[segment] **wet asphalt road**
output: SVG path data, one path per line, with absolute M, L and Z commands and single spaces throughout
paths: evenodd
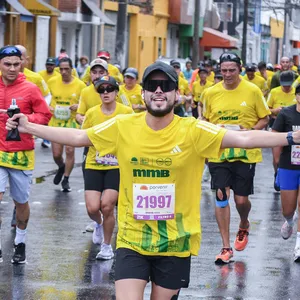
M 94 260 L 99 248 L 91 242 L 92 234 L 84 231 L 86 225 L 90 222 L 85 209 L 81 168 L 75 168 L 70 179 L 72 192 L 68 194 L 60 193 L 60 186 L 53 186 L 51 171 L 55 170 L 55 165 L 52 161 L 51 150 L 41 149 L 38 142 L 35 177 L 38 177 L 37 183 L 32 186 L 31 201 L 31 216 L 28 228 L 27 241 L 27 265 L 14 266 L 10 263 L 14 233 L 10 226 L 13 205 L 7 193 L 0 206 L 0 211 L 3 218 L 2 237 L 3 261 L 0 265 L 0 299 L 101 299 L 105 300 L 114 299 L 114 260 L 104 262 Z M 203 237 L 199 256 L 193 257 L 190 287 L 181 291 L 180 299 L 245 299 L 296 300 L 300 299 L 300 264 L 293 263 L 293 251 L 295 243 L 295 234 L 285 242 L 280 235 L 280 229 L 283 222 L 279 194 L 273 191 L 273 173 L 271 163 L 271 154 L 269 150 L 264 150 L 264 162 L 257 166 L 255 184 L 255 193 L 252 197 L 252 211 L 250 216 L 251 228 L 248 247 L 242 252 L 235 252 L 233 262 L 228 265 L 218 266 L 214 265 L 214 257 L 221 249 L 221 241 L 214 215 L 214 197 L 207 183 L 203 184 L 203 191 L 201 209 Z M 238 224 L 237 212 L 232 205 L 231 230 L 231 239 L 233 243 Z M 80 163 L 82 149 L 76 151 L 76 163 Z M 149 299 L 150 289 L 148 285 L 145 292 L 145 299 Z M 45 179 L 40 177 L 46 175 Z

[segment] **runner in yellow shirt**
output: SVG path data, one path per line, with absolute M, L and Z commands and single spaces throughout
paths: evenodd
M 86 86 L 80 79 L 72 76 L 72 60 L 66 56 L 59 61 L 59 67 L 61 75 L 50 79 L 48 83 L 52 95 L 52 99 L 50 105 L 53 115 L 49 123 L 49 126 L 56 127 L 77 128 L 77 124 L 75 118 L 81 92 Z M 62 192 L 70 192 L 71 190 L 69 183 L 69 177 L 72 171 L 74 164 L 74 147 L 66 146 L 65 149 L 66 156 L 65 163 L 63 158 L 64 144 L 59 144 L 52 142 L 52 150 L 54 161 L 58 165 L 58 169 L 53 181 L 56 186 L 62 181 Z M 64 175 L 64 179 L 62 180 L 63 175 Z
M 271 118 L 271 122 L 269 122 L 270 128 L 272 128 L 274 122 L 277 116 L 283 107 L 290 106 L 296 104 L 295 88 L 292 86 L 294 78 L 293 71 L 283 71 L 280 75 L 280 86 L 275 88 L 270 91 L 267 102 L 269 108 L 272 114 Z M 274 188 L 276 191 L 280 191 L 280 187 L 277 184 L 277 173 L 279 162 L 281 151 L 281 147 L 273 147 L 272 150 L 273 156 L 274 178 Z
M 265 79 L 260 76 L 256 75 L 256 69 L 255 65 L 251 64 L 248 65 L 246 65 L 245 68 L 246 73 L 244 77 L 245 80 L 250 82 L 254 84 L 258 87 L 259 87 L 265 97 L 268 93 L 267 83 Z
M 114 210 L 118 197 L 120 176 L 118 162 L 116 156 L 112 154 L 108 154 L 104 156 L 100 156 L 94 146 L 89 147 L 85 163 L 84 173 L 85 193 L 85 198 L 87 210 L 90 217 L 94 222 L 93 241 L 96 244 L 101 244 L 100 252 L 97 254 L 96 259 L 111 259 L 114 255 L 111 245 L 111 240 L 115 224 Z M 93 127 L 111 119 L 120 114 L 129 114 L 133 113 L 132 108 L 116 102 L 116 99 L 119 87 L 115 79 L 110 76 L 104 76 L 95 83 L 95 87 L 100 95 L 102 103 L 93 107 L 87 111 L 82 128 L 87 129 Z M 103 216 L 102 219 L 101 212 Z
M 99 58 L 98 58 L 94 60 L 93 60 L 90 65 L 90 75 L 92 83 L 94 83 L 89 86 L 84 88 L 81 92 L 76 118 L 77 122 L 81 125 L 83 122 L 86 112 L 91 108 L 102 103 L 101 98 L 99 94 L 96 90 L 94 84 L 96 82 L 102 77 L 106 75 L 108 75 L 108 65 L 106 61 Z
M 6 129 L 12 129 L 18 127 L 19 131 L 39 136 L 57 143 L 66 143 L 75 147 L 94 146 L 101 157 L 110 154 L 117 156 L 120 170 L 120 181 L 118 205 L 118 229 L 115 274 L 116 298 L 120 300 L 131 299 L 142 299 L 148 280 L 152 281 L 151 299 L 177 299 L 181 288 L 188 287 L 190 274 L 191 255 L 198 255 L 201 239 L 200 213 L 201 175 L 206 157 L 219 158 L 221 149 L 234 147 L 241 148 L 285 146 L 294 143 L 300 143 L 300 131 L 287 133 L 274 133 L 263 131 L 245 131 L 235 132 L 192 118 L 182 118 L 175 116 L 173 110 L 178 94 L 178 77 L 174 69 L 162 62 L 157 62 L 146 68 L 143 78 L 144 97 L 148 112 L 130 115 L 121 115 L 86 130 L 66 128 L 52 128 L 30 123 L 24 114 L 18 114 L 7 120 Z M 244 85 L 251 85 L 243 80 Z M 254 87 L 261 94 L 259 89 Z
M 138 113 L 143 111 L 146 110 L 145 104 L 142 97 L 142 86 L 137 83 L 138 77 L 138 73 L 137 69 L 133 68 L 127 68 L 124 74 L 124 85 L 120 85 L 117 101 L 127 106 L 131 106 L 135 113 Z
M 45 64 L 46 69 L 39 72 L 37 73 L 40 74 L 42 76 L 46 83 L 48 83 L 49 79 L 53 78 L 55 76 L 59 76 L 60 74 L 56 72 L 55 73 L 55 69 L 56 59 L 53 57 L 48 57 Z
M 114 77 L 119 84 L 123 84 L 123 76 L 120 72 L 118 68 L 113 65 L 109 63 L 111 58 L 110 55 L 110 53 L 106 50 L 103 49 L 98 52 L 97 57 L 107 61 L 108 65 L 108 72 L 110 76 Z M 90 67 L 88 67 L 85 72 L 85 73 L 82 78 L 82 81 L 88 85 L 91 83 L 90 72 Z
M 215 263 L 229 263 L 234 254 L 230 244 L 229 226 L 230 222 L 230 209 L 229 204 L 230 188 L 234 193 L 234 198 L 240 218 L 240 222 L 238 232 L 235 239 L 234 246 L 237 251 L 241 251 L 245 249 L 248 243 L 248 239 L 250 224 L 248 217 L 251 208 L 251 204 L 249 200 L 249 195 L 253 193 L 253 181 L 255 173 L 255 167 L 257 163 L 262 161 L 261 149 L 229 148 L 224 151 L 218 159 L 209 159 L 209 167 L 212 179 L 212 188 L 216 190 L 216 206 L 215 211 L 217 221 L 221 235 L 223 244 L 220 254 L 216 256 Z M 220 55 L 220 67 L 224 80 L 206 91 L 203 109 L 203 115 L 208 122 L 236 131 L 243 130 L 260 130 L 264 128 L 268 122 L 268 115 L 271 114 L 262 93 L 259 88 L 245 80 L 241 80 L 239 76 L 241 65 L 240 58 L 234 53 L 228 52 Z

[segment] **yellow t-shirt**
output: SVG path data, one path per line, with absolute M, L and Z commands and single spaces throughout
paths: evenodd
M 87 111 L 84 122 L 81 129 L 87 129 L 102 123 L 113 118 L 118 115 L 123 114 L 132 114 L 133 112 L 132 108 L 116 102 L 116 109 L 111 115 L 107 115 L 103 113 L 101 108 L 102 104 L 93 107 Z M 91 146 L 88 151 L 85 164 L 85 169 L 103 170 L 118 169 L 119 167 L 117 159 L 114 155 L 110 154 L 103 156 L 99 156 L 99 154 L 96 150 L 95 147 Z
M 201 96 L 204 90 L 205 90 L 210 87 L 214 85 L 212 82 L 208 81 L 206 81 L 205 85 L 200 85 L 200 81 L 195 81 L 193 84 L 192 95 L 193 93 L 193 100 L 196 102 L 201 102 Z
M 298 76 L 293 83 L 292 87 L 295 88 L 300 84 L 300 76 Z
M 191 92 L 190 90 L 188 81 L 183 77 L 179 76 L 178 86 L 180 95 L 183 95 L 188 96 Z
M 214 78 L 215 74 L 212 70 L 209 76 L 207 76 L 206 80 L 211 82 L 214 83 Z
M 34 150 L 28 150 L 26 151 L 10 152 L 6 152 L 0 151 L 0 166 L 5 167 L 21 170 L 33 170 L 35 161 L 34 156 Z
M 247 77 L 247 73 L 244 77 L 245 80 L 254 84 L 258 87 L 259 87 L 262 92 L 264 92 L 268 89 L 266 80 L 263 77 L 259 76 L 253 76 L 255 77 L 251 80 L 249 80 L 248 75 Z
M 56 76 L 57 76 L 61 75 L 59 73 L 54 71 L 53 73 L 49 75 L 47 72 L 47 70 L 43 70 L 37 73 L 40 74 L 42 76 L 46 83 L 48 83 L 48 81 L 52 78 Z
M 77 114 L 78 113 L 82 115 L 85 115 L 88 110 L 93 107 L 102 103 L 102 101 L 100 95 L 95 89 L 94 85 L 92 84 L 89 86 L 84 88 L 81 92 L 79 100 L 79 105 L 77 110 Z
M 81 80 L 76 77 L 73 77 L 73 81 L 67 84 L 63 83 L 61 75 L 60 77 L 55 77 L 49 80 L 48 84 L 52 95 L 50 106 L 55 109 L 52 117 L 49 123 L 49 126 L 58 127 L 77 128 L 78 126 L 75 119 L 76 115 L 76 111 L 71 111 L 70 106 L 74 105 L 79 103 L 79 99 L 81 92 L 86 86 Z
M 108 64 L 108 74 L 113 77 L 114 77 L 116 81 L 120 84 L 123 84 L 123 76 L 120 72 L 118 68 L 111 64 Z M 83 76 L 82 77 L 82 81 L 87 84 L 89 84 L 91 83 L 90 70 L 90 66 L 88 66 Z
M 281 87 L 282 86 L 280 86 L 271 90 L 268 97 L 267 102 L 268 106 L 273 109 L 276 108 L 280 107 L 284 107 L 296 104 L 295 92 L 295 88 L 292 88 L 290 92 L 288 93 L 284 92 Z
M 75 68 L 72 68 L 72 76 L 75 77 L 79 78 L 77 71 Z M 59 67 L 55 67 L 54 70 L 56 72 L 59 74 L 60 74 L 60 70 Z
M 127 106 L 131 106 L 132 104 L 136 104 L 136 105 L 140 104 L 141 105 L 145 105 L 144 101 L 142 97 L 142 89 L 141 85 L 137 84 L 136 84 L 134 88 L 130 90 L 126 89 L 125 85 L 121 85 L 119 88 L 119 94 L 118 92 L 117 102 L 121 103 Z M 133 110 L 137 113 L 141 112 L 141 110 L 137 109 Z
M 206 157 L 219 157 L 223 137 L 226 131 L 212 124 L 191 118 L 181 118 L 175 115 L 173 120 L 166 128 L 156 131 L 147 126 L 145 113 L 118 116 L 108 121 L 87 130 L 88 137 L 101 155 L 112 154 L 118 158 L 120 173 L 120 185 L 118 205 L 118 225 L 117 248 L 123 247 L 131 249 L 145 255 L 152 255 L 186 257 L 198 254 L 201 239 L 200 212 L 201 179 Z M 191 182 L 197 183 L 191 188 Z
M 203 116 L 210 122 L 226 128 L 234 128 L 234 124 L 236 126 L 240 125 L 245 128 L 250 129 L 261 119 L 271 114 L 266 102 L 259 88 L 245 80 L 241 80 L 237 88 L 233 90 L 226 90 L 221 82 L 208 89 L 205 94 L 205 99 L 203 109 Z M 232 161 L 242 161 L 248 163 L 254 163 L 262 161 L 261 149 L 249 149 L 231 148 L 225 150 L 219 159 L 209 160 L 213 162 Z
M 50 92 L 47 84 L 41 75 L 26 68 L 24 68 L 24 72 L 23 73 L 28 81 L 31 82 L 37 86 L 40 90 L 43 96 L 43 97 L 47 96 Z

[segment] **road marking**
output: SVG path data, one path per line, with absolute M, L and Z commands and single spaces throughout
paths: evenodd
M 36 201 L 35 201 L 31 203 L 34 204 L 38 204 L 39 205 L 43 203 Z
M 81 205 L 85 205 L 85 202 L 80 202 L 77 204 Z

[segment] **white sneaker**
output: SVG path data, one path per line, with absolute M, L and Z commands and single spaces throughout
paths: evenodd
M 113 258 L 114 257 L 114 253 L 112 249 L 111 245 L 108 245 L 104 243 L 102 243 L 101 246 L 100 252 L 97 254 L 96 259 L 103 260 L 109 260 Z
M 205 168 L 203 172 L 203 180 L 204 182 L 208 182 L 210 179 L 210 174 L 209 169 L 207 165 L 205 165 Z
M 96 221 L 94 225 L 93 238 L 93 243 L 96 244 L 100 244 L 98 245 L 102 244 L 104 235 L 103 232 L 103 225 L 101 224 L 97 224 Z
M 286 220 L 282 226 L 281 230 L 281 234 L 283 239 L 289 239 L 293 232 L 293 226 L 290 226 L 287 222 Z
M 92 221 L 94 222 L 92 222 L 88 225 L 86 226 L 85 231 L 88 232 L 93 232 L 94 231 L 95 223 L 97 222 Z
M 294 250 L 294 262 L 300 262 L 300 247 L 296 247 Z

